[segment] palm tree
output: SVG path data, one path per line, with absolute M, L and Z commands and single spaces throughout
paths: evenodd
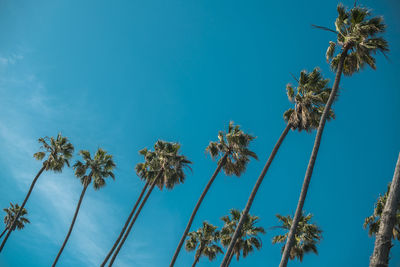
M 365 229 L 368 228 L 368 236 L 372 236 L 377 234 L 379 230 L 382 214 L 387 200 L 390 189 L 391 183 L 389 183 L 386 193 L 378 198 L 376 203 L 375 206 L 373 214 L 365 219 L 363 226 Z M 400 203 L 397 208 L 396 217 L 396 221 L 393 228 L 393 239 L 398 239 L 396 240 L 400 241 Z
M 24 228 L 25 224 L 30 223 L 29 219 L 25 218 L 28 213 L 26 209 L 25 208 L 19 212 L 20 208 L 21 209 L 19 205 L 15 203 L 15 205 L 10 202 L 10 208 L 6 208 L 2 209 L 6 212 L 6 216 L 4 218 L 5 227 L 4 231 L 0 234 L 0 238 L 4 235 L 6 231 L 10 228 L 17 214 L 20 213 L 20 215 L 13 229 L 11 230 L 13 231 L 16 229 L 20 230 Z
M 319 227 L 315 224 L 309 223 L 313 216 L 312 214 L 304 215 L 304 212 L 301 216 L 300 221 L 297 228 L 296 234 L 295 243 L 290 252 L 290 260 L 297 258 L 302 262 L 304 255 L 311 252 L 318 254 L 317 245 L 322 238 L 321 231 Z M 282 224 L 281 226 L 273 227 L 274 228 L 280 228 L 289 231 L 293 221 L 292 217 L 290 215 L 286 216 L 282 216 L 278 214 L 276 216 Z M 278 235 L 273 237 L 272 242 L 273 244 L 280 243 L 285 243 L 288 235 L 288 232 L 283 235 Z M 282 254 L 284 250 L 284 247 L 282 247 Z
M 244 259 L 250 253 L 254 251 L 254 247 L 258 250 L 261 248 L 262 244 L 259 234 L 265 234 L 265 231 L 263 227 L 255 226 L 259 222 L 259 217 L 248 214 L 244 218 L 244 222 L 239 234 L 239 238 L 236 240 L 232 251 L 229 255 L 225 254 L 225 257 L 228 257 L 228 261 L 226 266 L 229 266 L 232 259 L 235 254 L 238 261 L 242 253 Z M 238 223 L 241 218 L 241 214 L 239 210 L 231 209 L 230 212 L 230 216 L 228 215 L 221 218 L 223 220 L 224 224 L 220 234 L 220 239 L 223 246 L 226 247 L 232 242 L 232 237 L 235 232 L 237 228 Z
M 236 127 L 232 121 L 229 124 L 227 133 L 220 131 L 218 135 L 219 142 L 211 142 L 206 149 L 210 154 L 213 159 L 218 159 L 218 164 L 216 169 L 208 182 L 199 199 L 192 213 L 170 264 L 170 267 L 174 266 L 175 262 L 195 217 L 198 210 L 205 196 L 221 169 L 223 169 L 226 175 L 233 175 L 240 176 L 245 170 L 247 165 L 251 157 L 258 159 L 255 153 L 248 149 L 251 141 L 256 138 L 243 132 L 237 124 Z
M 386 40 L 379 36 L 386 28 L 382 17 L 371 17 L 371 13 L 368 9 L 356 6 L 348 10 L 340 3 L 337 8 L 338 16 L 335 22 L 336 30 L 332 30 L 324 27 L 316 26 L 316 27 L 328 30 L 334 32 L 337 36 L 336 42 L 330 42 L 326 55 L 327 60 L 330 64 L 332 70 L 336 72 L 336 75 L 332 90 L 320 120 L 312 151 L 301 191 L 292 226 L 287 239 L 287 243 L 281 260 L 280 267 L 286 267 L 287 265 L 291 249 L 294 243 L 295 232 L 300 219 L 318 152 L 326 120 L 338 90 L 341 76 L 342 73 L 349 76 L 356 72 L 360 71 L 366 64 L 375 69 L 376 67 L 373 55 L 379 52 L 384 53 L 388 51 L 388 44 Z M 340 47 L 340 51 L 335 55 L 335 51 L 336 47 Z
M 113 252 L 114 252 L 122 238 L 134 214 L 139 204 L 142 199 L 145 192 L 148 187 L 149 183 L 147 180 L 142 190 L 127 219 L 116 241 L 115 241 L 113 246 L 103 261 L 101 265 L 101 267 L 104 267 L 111 256 Z M 142 179 L 144 178 L 142 177 L 141 177 Z
M 30 187 L 28 192 L 19 210 L 19 212 L 23 210 L 38 179 L 43 172 L 44 171 L 48 171 L 61 172 L 65 164 L 69 167 L 69 160 L 71 159 L 74 149 L 73 145 L 69 142 L 67 138 L 62 136 L 60 132 L 56 138 L 50 137 L 39 138 L 37 142 L 41 143 L 41 148 L 43 151 L 38 152 L 33 155 L 37 160 L 43 160 L 47 154 L 47 158 L 44 160 L 41 168 L 33 180 Z M 0 252 L 1 252 L 8 238 L 15 226 L 21 213 L 18 212 L 15 217 L 14 221 L 8 231 L 0 247 Z
M 112 266 L 119 252 L 126 240 L 132 228 L 142 209 L 153 190 L 156 185 L 161 191 L 164 187 L 171 190 L 176 185 L 184 182 L 186 176 L 183 170 L 187 167 L 190 168 L 189 164 L 192 164 L 185 156 L 179 154 L 180 144 L 162 141 L 158 140 L 154 146 L 154 151 L 151 151 L 146 148 L 140 151 L 139 153 L 144 156 L 145 162 L 137 164 L 136 169 L 138 175 L 147 181 L 150 185 L 150 187 L 124 235 L 111 260 L 109 266 Z
M 193 267 L 198 263 L 201 256 L 204 256 L 208 257 L 210 261 L 214 260 L 219 253 L 223 254 L 221 247 L 217 245 L 219 238 L 219 233 L 216 229 L 218 228 L 206 222 L 203 222 L 203 226 L 196 231 L 190 232 L 188 235 L 189 238 L 186 241 L 185 247 L 187 251 L 191 251 L 196 250 L 195 257 L 192 267 Z
M 81 150 L 79 154 L 83 157 L 84 162 L 78 161 L 74 164 L 75 175 L 79 178 L 83 186 L 83 187 L 69 230 L 65 239 L 54 261 L 52 267 L 56 266 L 59 258 L 69 238 L 74 226 L 83 199 L 88 186 L 92 183 L 95 190 L 99 190 L 106 185 L 105 179 L 109 177 L 115 179 L 113 171 L 116 166 L 112 158 L 112 155 L 107 154 L 106 150 L 99 148 L 92 159 L 90 152 L 85 150 Z
M 370 259 L 370 267 L 380 267 L 389 265 L 389 255 L 392 244 L 391 239 L 396 236 L 396 232 L 399 239 L 398 231 L 399 221 L 400 193 L 400 152 L 399 154 L 393 178 L 385 200 L 385 204 L 379 220 L 379 229 L 376 235 L 374 250 L 372 255 Z M 395 232 L 396 225 L 397 227 Z
M 310 132 L 317 127 L 323 112 L 324 106 L 329 97 L 331 90 L 327 86 L 329 79 L 324 79 L 319 69 L 315 68 L 312 72 L 301 71 L 299 80 L 296 80 L 298 84 L 296 89 L 290 84 L 286 85 L 286 89 L 289 101 L 293 103 L 294 107 L 284 112 L 283 118 L 287 124 L 283 132 L 274 147 L 263 169 L 254 186 L 244 210 L 242 214 L 244 215 L 240 220 L 236 231 L 228 248 L 221 265 L 222 266 L 226 267 L 229 260 L 229 256 L 233 248 L 234 244 L 239 236 L 239 232 L 244 222 L 244 216 L 248 215 L 253 202 L 260 186 L 273 160 L 290 129 L 294 130 Z M 329 120 L 335 117 L 333 110 L 331 109 L 326 118 Z

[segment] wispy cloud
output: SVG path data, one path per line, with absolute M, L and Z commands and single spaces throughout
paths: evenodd
M 37 128 L 46 127 L 54 121 L 59 108 L 51 104 L 46 96 L 46 87 L 31 73 L 27 73 L 18 68 L 18 64 L 25 58 L 21 55 L 13 55 L 0 57 L 0 83 L 0 90 L 3 96 L 0 101 L 3 111 L 0 115 L 0 144 L 3 150 L 0 155 L 1 165 L 5 166 L 13 178 L 17 188 L 14 193 L 21 199 L 24 195 L 34 175 L 40 166 L 32 157 L 39 147 L 37 141 Z M 45 173 L 36 186 L 34 196 L 36 203 L 41 206 L 34 211 L 42 213 L 38 215 L 30 214 L 31 220 L 32 239 L 40 239 L 40 243 L 53 244 L 53 248 L 58 248 L 62 243 L 72 219 L 82 187 L 69 169 L 61 174 Z M 115 221 L 115 208 L 111 201 L 98 196 L 98 192 L 88 191 L 82 205 L 73 234 L 64 253 L 70 253 L 77 257 L 83 266 L 98 266 L 99 262 L 104 256 L 113 240 L 105 232 L 106 225 L 117 225 L 121 223 Z M 39 119 L 33 119 L 41 116 L 46 117 L 46 122 L 40 124 Z M 129 266 L 121 261 L 120 266 Z M 58 252 L 54 250 L 54 256 Z

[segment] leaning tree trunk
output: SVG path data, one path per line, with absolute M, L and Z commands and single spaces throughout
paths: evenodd
M 104 267 L 107 262 L 116 248 L 124 234 L 126 229 L 128 226 L 134 214 L 136 209 L 140 202 L 149 184 L 147 181 L 146 183 L 142 190 L 140 195 L 135 204 L 125 223 L 125 224 L 112 248 L 109 252 L 101 265 L 101 267 Z
M 73 229 L 76 219 L 80 209 L 81 204 L 87 188 L 89 184 L 89 182 L 87 182 L 84 186 L 82 191 L 80 197 L 75 213 L 72 221 L 68 232 L 66 237 L 52 265 L 52 267 L 55 267 L 58 261 L 59 257 L 60 257 L 67 242 Z M 91 178 L 92 177 L 89 177 L 89 181 Z
M 7 228 L 5 228 L 3 232 L 0 234 L 0 238 L 4 235 L 7 230 Z
M 234 255 L 234 252 L 233 249 L 230 255 L 228 260 L 227 267 L 230 266 L 232 260 Z
M 284 247 L 284 250 L 279 267 L 286 267 L 289 259 L 290 251 L 293 245 L 297 227 L 301 216 L 306 197 L 312 174 L 321 141 L 322 136 L 327 117 L 334 101 L 339 87 L 342 72 L 345 59 L 347 55 L 348 48 L 345 47 L 341 53 L 339 62 L 334 83 L 328 100 L 326 104 L 320 120 L 313 148 L 306 172 L 301 191 L 297 207 L 288 236 L 286 244 Z
M 274 147 L 261 173 L 257 180 L 255 185 L 250 195 L 247 203 L 245 208 L 242 213 L 240 219 L 228 248 L 226 252 L 220 267 L 226 267 L 229 263 L 229 256 L 233 253 L 233 249 L 234 245 L 239 237 L 239 234 L 245 220 L 245 218 L 249 213 L 250 209 L 260 186 L 279 148 L 291 128 L 289 123 L 285 128 L 277 142 Z
M 142 209 L 150 195 L 156 184 L 161 175 L 161 172 L 154 180 L 152 183 L 150 188 L 144 198 L 129 226 L 123 238 L 117 248 L 109 264 L 109 267 L 111 267 L 113 264 L 115 260 L 127 238 L 134 224 Z
M 198 210 L 204 198 L 208 191 L 218 174 L 225 163 L 229 153 L 225 153 L 213 174 L 202 193 L 194 209 L 188 222 L 185 230 L 183 234 L 170 264 L 170 267 L 173 267 L 181 249 L 195 217 Z
M 392 244 L 391 240 L 393 236 L 393 229 L 396 221 L 396 217 L 397 209 L 400 204 L 400 154 L 399 154 L 393 178 L 386 203 L 380 219 L 380 224 L 378 233 L 376 237 L 374 250 L 370 260 L 370 267 L 385 267 L 389 266 L 389 254 Z
M 35 185 L 35 184 L 42 173 L 46 168 L 46 166 L 44 163 L 42 167 L 39 171 L 32 182 L 28 192 L 23 202 L 14 219 L 0 247 L 0 252 L 1 252 L 5 244 L 16 224 L 17 220 L 18 220 L 22 210 L 24 209 L 25 205 L 26 204 Z
M 199 253 L 200 254 L 196 255 L 195 259 L 192 265 L 192 267 L 195 267 L 196 265 L 199 261 L 201 254 Z

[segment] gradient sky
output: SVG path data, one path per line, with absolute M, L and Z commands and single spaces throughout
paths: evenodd
M 143 185 L 134 172 L 134 165 L 141 161 L 138 150 L 151 147 L 157 139 L 181 142 L 183 152 L 193 163 L 193 173 L 189 172 L 185 183 L 170 191 L 154 190 L 114 266 L 168 266 L 195 203 L 216 165 L 203 150 L 232 119 L 257 138 L 252 145 L 260 160 L 250 162 L 247 172 L 240 178 L 219 175 L 197 214 L 191 230 L 196 230 L 204 219 L 221 227 L 221 217 L 227 214 L 230 208 L 243 208 L 250 192 L 274 144 L 285 126 L 281 115 L 290 106 L 285 93 L 285 84 L 294 81 L 291 75 L 319 66 L 327 78 L 334 79 L 324 58 L 328 42 L 336 37 L 332 33 L 310 28 L 311 23 L 332 27 L 336 16 L 337 1 L 183 1 L 174 0 L 120 1 L 2 0 L 0 4 L 0 180 L 0 207 L 7 207 L 10 201 L 21 203 L 34 176 L 42 165 L 31 157 L 39 148 L 36 138 L 55 135 L 60 131 L 71 140 L 77 150 L 86 149 L 94 152 L 99 146 L 114 155 L 117 165 L 115 182 L 111 181 L 100 191 L 88 190 L 71 237 L 57 266 L 98 266 L 116 238 Z M 323 239 L 318 247 L 319 255 L 307 255 L 301 265 L 296 259 L 289 266 L 367 266 L 375 242 L 362 227 L 364 219 L 372 213 L 375 200 L 391 179 L 400 145 L 400 87 L 398 81 L 400 65 L 400 4 L 397 0 L 369 1 L 361 2 L 374 10 L 374 14 L 384 15 L 388 27 L 386 36 L 391 48 L 389 60 L 377 55 L 377 72 L 367 68 L 361 73 L 342 79 L 339 99 L 335 106 L 337 119 L 327 124 L 305 207 L 306 211 L 314 214 L 314 220 L 323 230 Z M 67 232 L 82 187 L 69 168 L 61 174 L 46 173 L 40 178 L 27 206 L 31 223 L 23 231 L 13 233 L 0 257 L 0 267 L 50 266 Z M 260 217 L 260 225 L 267 228 L 278 224 L 275 214 L 293 214 L 296 205 L 315 134 L 290 132 L 271 167 L 250 212 Z M 270 244 L 276 230 L 269 230 L 262 238 L 263 248 L 237 263 L 234 259 L 231 266 L 278 266 L 281 246 Z M 192 263 L 194 254 L 182 251 L 175 266 L 187 267 Z M 400 266 L 400 242 L 392 250 L 392 266 Z M 212 263 L 203 257 L 197 266 L 219 266 L 222 256 Z

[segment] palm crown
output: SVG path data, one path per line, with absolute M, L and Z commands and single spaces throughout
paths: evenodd
M 356 6 L 348 10 L 340 3 L 337 8 L 338 16 L 335 22 L 336 31 L 330 30 L 338 34 L 336 42 L 331 41 L 326 53 L 327 62 L 331 61 L 331 67 L 335 72 L 337 69 L 341 52 L 335 55 L 335 48 L 339 46 L 348 53 L 345 59 L 343 69 L 344 75 L 351 75 L 355 72 L 357 72 L 367 64 L 372 68 L 376 70 L 375 59 L 373 56 L 376 52 L 380 52 L 384 54 L 389 51 L 387 41 L 378 35 L 385 31 L 386 25 L 384 24 L 383 17 L 371 17 L 371 12 L 366 8 Z M 320 27 L 319 28 L 327 29 L 328 28 Z
M 105 178 L 110 177 L 115 180 L 115 177 L 113 171 L 116 166 L 112 158 L 112 155 L 107 154 L 106 150 L 99 148 L 92 159 L 90 152 L 82 149 L 79 153 L 83 157 L 84 162 L 78 161 L 74 164 L 73 168 L 75 169 L 75 175 L 80 179 L 82 184 L 86 186 L 93 180 L 93 186 L 95 190 L 102 188 L 105 184 Z M 89 170 L 89 174 L 87 173 Z
M 65 164 L 69 167 L 69 160 L 71 159 L 74 149 L 73 145 L 69 141 L 66 137 L 63 137 L 60 132 L 55 139 L 50 137 L 39 138 L 38 142 L 42 144 L 41 149 L 45 151 L 36 152 L 33 156 L 38 160 L 42 160 L 47 154 L 47 159 L 42 163 L 46 170 L 52 170 L 56 172 L 61 172 Z
M 309 214 L 305 217 L 303 212 L 300 218 L 295 237 L 295 243 L 291 249 L 289 256 L 291 260 L 295 259 L 296 257 L 301 261 L 303 260 L 304 254 L 311 252 L 318 254 L 317 247 L 316 245 L 319 243 L 322 238 L 321 231 L 319 227 L 315 224 L 311 224 L 308 222 L 312 219 L 313 215 Z M 278 227 L 285 229 L 289 231 L 291 227 L 293 219 L 290 215 L 286 216 L 282 216 L 278 214 L 276 216 L 283 225 Z M 285 243 L 288 235 L 288 232 L 287 234 L 274 236 L 272 242 L 273 244 L 280 243 Z M 284 249 L 282 246 L 282 253 Z
M 285 121 L 290 124 L 290 125 L 293 130 L 297 129 L 299 131 L 305 130 L 305 131 L 309 132 L 314 129 L 318 128 L 319 122 L 323 112 L 326 103 L 330 95 L 331 89 L 326 87 L 329 82 L 329 79 L 324 79 L 318 68 L 315 68 L 312 72 L 308 73 L 305 71 L 301 71 L 297 88 L 295 88 L 290 84 L 286 85 L 286 89 L 289 101 L 295 104 L 295 107 L 286 111 L 283 116 Z M 329 120 L 335 117 L 333 110 L 331 108 L 327 118 Z
M 187 167 L 190 168 L 191 163 L 185 156 L 179 154 L 180 144 L 169 142 L 158 140 L 154 146 L 154 151 L 151 151 L 146 148 L 141 150 L 139 153 L 144 156 L 145 162 L 136 164 L 136 171 L 141 178 L 149 182 L 153 182 L 157 178 L 156 184 L 161 190 L 164 186 L 169 189 L 173 188 L 176 184 L 184 182 L 186 176 L 183 169 Z
M 391 183 L 389 183 L 387 191 L 383 196 L 379 196 L 379 197 L 375 205 L 374 211 L 372 215 L 366 218 L 363 226 L 366 228 L 368 227 L 368 232 L 369 236 L 375 235 L 378 233 L 380 224 L 380 220 L 389 194 Z M 395 224 L 393 228 L 393 238 L 399 240 L 400 242 L 400 204 L 397 209 L 396 216 L 396 220 Z
M 210 142 L 206 149 L 210 154 L 213 159 L 219 158 L 218 164 L 220 164 L 225 153 L 227 156 L 222 168 L 223 168 L 226 175 L 234 175 L 239 176 L 245 171 L 247 164 L 250 160 L 250 157 L 257 159 L 257 155 L 252 151 L 248 149 L 251 141 L 256 138 L 251 135 L 247 134 L 240 130 L 240 126 L 236 125 L 231 121 L 229 124 L 227 133 L 220 131 L 218 135 L 219 142 Z
M 6 229 L 9 229 L 14 221 L 14 220 L 20 209 L 20 205 L 16 204 L 15 205 L 10 202 L 10 208 L 6 208 L 2 209 L 6 212 L 6 216 L 4 218 L 4 222 L 6 226 Z M 19 229 L 19 230 L 23 229 L 25 224 L 30 223 L 30 221 L 25 217 L 28 213 L 26 209 L 24 208 L 20 211 L 20 215 L 14 226 L 12 230 Z
M 259 222 L 259 217 L 248 214 L 245 218 L 238 238 L 233 248 L 233 251 L 238 261 L 242 251 L 243 257 L 246 257 L 249 253 L 253 252 L 255 247 L 258 251 L 261 247 L 262 243 L 259 235 L 265 233 L 264 227 L 254 226 Z M 220 238 L 222 245 L 225 247 L 229 246 L 237 225 L 240 219 L 241 215 L 240 211 L 236 209 L 230 209 L 230 216 L 228 215 L 221 218 L 224 223 L 224 225 L 221 231 Z
M 218 246 L 217 243 L 219 239 L 219 233 L 216 229 L 218 228 L 206 222 L 203 222 L 203 226 L 196 231 L 190 232 L 186 241 L 185 247 L 187 251 L 192 251 L 197 248 L 195 256 L 197 260 L 202 256 L 208 257 L 210 261 L 216 258 L 219 253 L 223 254 L 222 248 Z

